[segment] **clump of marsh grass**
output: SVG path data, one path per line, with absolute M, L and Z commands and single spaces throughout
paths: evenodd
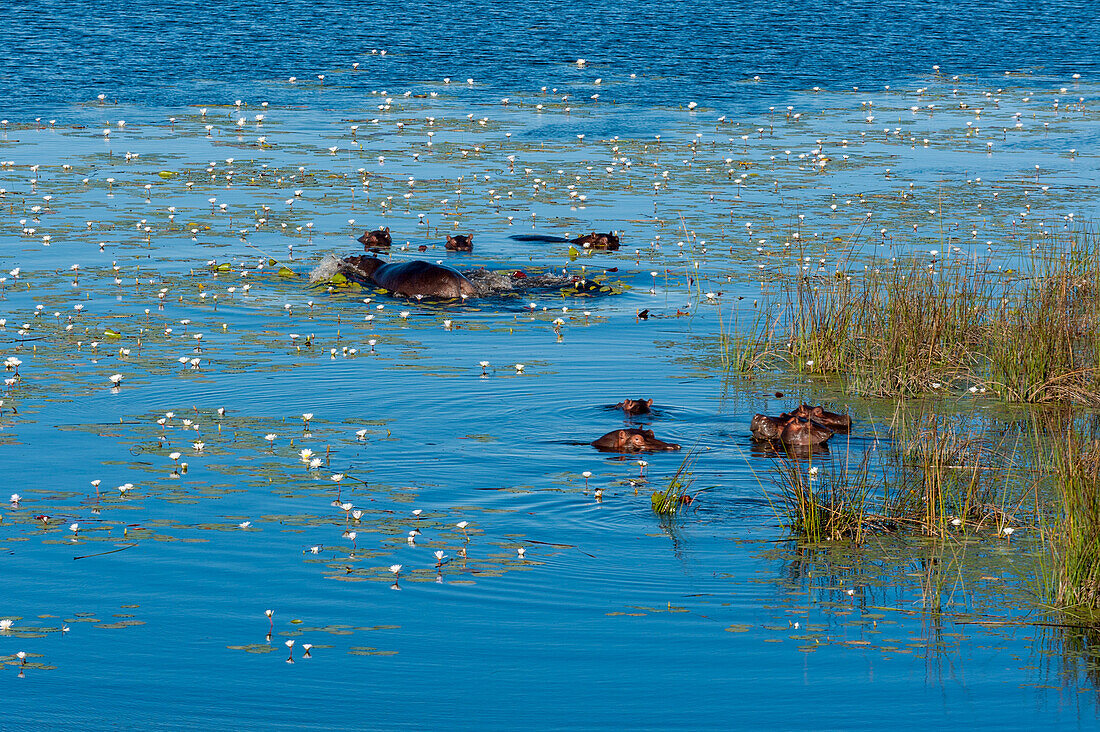
M 719 321 L 719 357 L 724 370 L 747 374 L 768 366 L 778 357 L 774 341 L 776 322 L 771 320 L 765 311 L 757 310 L 748 329 L 747 333 L 738 328 L 738 317 L 733 317 L 729 323 L 723 323 L 721 310 L 719 305 L 718 315 Z
M 888 448 L 864 450 L 858 464 L 822 456 L 822 465 L 785 452 L 779 452 L 779 466 L 774 476 L 774 489 L 765 493 L 794 534 L 809 542 L 852 540 L 860 544 L 870 532 L 907 529 L 938 538 L 961 532 L 987 532 L 1007 540 L 1015 529 L 1023 502 L 1034 493 L 1036 469 L 1029 458 L 1030 452 L 1011 431 L 996 430 L 966 414 L 952 418 L 921 411 L 915 414 L 906 412 L 899 407 L 888 435 L 876 440 Z
M 775 322 L 758 319 L 743 335 L 721 329 L 719 341 L 724 368 L 747 372 L 781 359 L 800 373 L 837 377 L 850 388 L 865 395 L 889 397 L 958 392 L 992 393 L 1011 401 L 1029 403 L 1065 402 L 1100 406 L 1100 233 L 1085 231 L 1072 234 L 1064 248 L 1026 259 L 1029 276 L 960 255 L 939 259 L 871 263 L 862 276 L 801 276 L 785 291 L 786 305 Z
M 1069 248 L 1060 255 L 1040 258 L 1036 264 L 1036 275 L 1027 281 L 1026 289 L 1011 308 L 1002 306 L 991 329 L 988 352 L 991 382 L 1006 398 L 1023 402 L 1067 402 L 1100 406 L 1100 261 L 1100 237 L 1084 234 L 1073 239 Z
M 1015 521 L 1015 513 L 1031 490 L 1031 471 L 1018 441 L 1006 434 L 996 434 L 986 425 L 976 425 L 968 418 L 954 419 L 924 411 L 911 416 L 898 410 L 892 432 L 894 449 L 890 453 L 889 477 L 883 499 L 886 513 L 919 528 L 924 534 L 939 535 L 964 527 L 973 531 L 994 528 L 999 532 Z
M 862 545 L 868 532 L 880 528 L 889 528 L 889 521 L 872 513 L 873 496 L 879 482 L 874 479 L 870 470 L 870 452 L 865 452 L 860 463 L 850 470 L 848 465 L 834 465 L 825 471 L 811 460 L 804 462 L 798 455 L 779 453 L 779 466 L 769 498 L 775 508 L 786 517 L 788 528 L 801 539 L 810 543 L 846 540 Z
M 850 379 L 861 392 L 883 396 L 918 394 L 960 377 L 981 360 L 977 352 L 988 331 L 987 309 L 994 296 L 992 281 L 981 266 L 956 260 L 944 266 L 889 267 L 884 271 L 873 266 L 855 287 L 846 277 L 814 285 L 802 281 L 788 317 L 790 328 L 790 360 L 799 370 L 817 373 L 835 373 Z
M 663 491 L 654 491 L 651 497 L 651 506 L 655 513 L 662 516 L 672 516 L 677 514 L 680 510 L 694 502 L 694 495 L 690 492 L 695 482 L 694 474 L 690 471 L 696 459 L 696 450 L 690 450 L 687 454 Z
M 1042 443 L 1045 447 L 1045 461 L 1048 467 L 1047 477 L 1052 489 L 1057 511 L 1053 519 L 1043 530 L 1043 537 L 1050 559 L 1047 586 L 1056 605 L 1068 614 L 1093 620 L 1100 619 L 1100 440 L 1086 438 L 1071 424 L 1059 433 L 1050 434 Z

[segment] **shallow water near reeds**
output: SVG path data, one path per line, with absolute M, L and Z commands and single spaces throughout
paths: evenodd
M 724 337 L 749 330 L 801 280 L 834 281 L 893 266 L 972 267 L 1011 280 L 1082 232 L 1100 214 L 1096 59 L 1088 45 L 1092 8 L 1062 1 L 1051 33 L 1029 33 L 1044 18 L 999 15 L 1018 41 L 996 51 L 962 42 L 1001 28 L 945 6 L 926 16 L 938 54 L 902 49 L 912 29 L 883 16 L 883 53 L 836 68 L 833 58 L 870 42 L 861 12 L 835 17 L 841 39 L 828 54 L 813 38 L 814 7 L 794 7 L 790 41 L 777 41 L 771 18 L 726 7 L 693 45 L 700 58 L 673 55 L 685 17 L 637 27 L 658 9 L 639 5 L 637 17 L 549 3 L 526 25 L 492 15 L 476 53 L 417 46 L 432 28 L 458 34 L 463 8 L 429 19 L 382 13 L 371 41 L 349 49 L 324 29 L 355 22 L 330 4 L 312 4 L 319 30 L 298 39 L 284 10 L 244 6 L 190 25 L 104 9 L 80 20 L 103 54 L 51 27 L 66 11 L 38 7 L 39 37 L 19 31 L 0 90 L 0 358 L 11 359 L 0 396 L 1 576 L 0 684 L 8 705 L 0 728 L 331 728 L 424 727 L 864 728 L 942 722 L 973 728 L 1094 727 L 1100 674 L 1093 631 L 1042 626 L 1041 542 L 1024 520 L 1009 541 L 987 526 L 941 539 L 875 533 L 865 545 L 799 546 L 776 513 L 777 456 L 749 441 L 749 418 L 810 401 L 853 413 L 856 426 L 815 463 L 831 474 L 890 448 L 896 405 L 784 367 L 742 376 L 728 369 Z M 601 284 L 601 291 L 509 288 L 465 303 L 407 300 L 369 289 L 308 281 L 324 256 L 361 253 L 356 235 L 383 226 L 393 231 L 392 260 L 424 258 L 465 270 L 562 274 Z M 1006 436 L 1028 413 L 959 384 L 910 404 Z M 624 456 L 597 452 L 589 442 L 622 426 L 646 426 L 682 451 Z M 693 503 L 671 518 L 653 513 L 649 496 L 667 486 L 689 453 Z M 637 33 L 597 56 L 561 30 L 565 14 L 576 29 L 619 21 Z M 621 232 L 621 250 L 589 253 L 564 243 L 515 241 L 513 235 L 577 236 L 595 230 Z M 653 397 L 655 413 L 627 420 L 611 406 L 625 398 Z M 473 254 L 444 251 L 445 234 L 474 233 Z M 759 60 L 751 66 L 728 45 L 733 28 Z M 787 43 L 807 50 L 798 64 L 782 51 Z

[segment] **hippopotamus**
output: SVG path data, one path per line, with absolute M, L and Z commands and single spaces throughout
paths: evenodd
M 838 414 L 826 411 L 820 406 L 812 407 L 803 403 L 791 413 L 791 415 L 810 419 L 834 431 L 838 431 L 847 432 L 851 427 L 852 421 L 850 415 L 844 414 Z
M 792 416 L 784 425 L 779 440 L 785 445 L 791 447 L 810 447 L 825 444 L 834 434 L 833 430 L 811 419 L 796 416 Z
M 651 412 L 651 408 L 653 403 L 653 399 L 630 399 L 628 398 L 613 406 L 622 409 L 626 415 L 631 415 L 646 414 Z
M 380 259 L 372 256 L 353 256 L 342 260 L 360 272 L 367 281 L 398 295 L 412 297 L 419 296 L 439 298 L 455 298 L 476 296 L 476 290 L 471 282 L 464 276 L 452 268 L 420 260 L 397 263 L 387 263 Z
M 558 242 L 567 243 L 592 249 L 599 249 L 618 250 L 620 246 L 619 237 L 612 232 L 604 233 L 593 232 L 576 238 L 570 239 L 558 236 L 537 234 L 533 235 L 517 235 L 510 237 L 514 240 L 523 241 Z
M 356 240 L 362 243 L 367 250 L 385 249 L 390 247 L 392 243 L 390 232 L 388 227 L 381 228 L 383 229 L 365 232 Z
M 472 234 L 466 235 L 458 235 L 454 237 L 447 235 L 447 241 L 444 248 L 452 251 L 471 252 L 473 247 L 472 244 Z
M 759 441 L 780 442 L 785 445 L 801 447 L 819 445 L 823 445 L 834 435 L 834 430 L 816 420 L 794 414 L 785 413 L 776 418 L 761 414 L 754 415 L 750 425 L 750 430 L 754 439 Z
M 669 451 L 681 449 L 679 444 L 665 442 L 656 438 L 652 430 L 632 428 L 614 430 L 590 443 L 600 451 L 626 453 L 656 451 Z
M 778 417 L 772 417 L 762 414 L 756 414 L 752 419 L 750 425 L 750 431 L 754 439 L 761 441 L 779 441 L 785 424 L 789 421 L 790 415 L 785 414 Z
M 612 232 L 602 233 L 593 232 L 570 240 L 572 244 L 593 249 L 619 250 L 620 246 L 619 237 Z

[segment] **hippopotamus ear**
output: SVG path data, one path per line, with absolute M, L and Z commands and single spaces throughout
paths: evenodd
M 448 244 L 453 243 L 454 240 L 452 236 L 448 234 L 446 236 L 447 242 Z
M 473 234 L 471 233 L 469 234 L 467 234 L 466 238 L 468 243 L 472 243 Z
M 646 401 L 646 406 L 648 407 L 652 407 L 653 403 L 654 400 L 651 398 Z
M 388 226 L 385 227 L 381 230 L 388 234 L 389 232 L 390 234 L 390 230 Z

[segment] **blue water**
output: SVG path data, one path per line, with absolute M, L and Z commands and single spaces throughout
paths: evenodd
M 23 2 L 8 3 L 9 34 L 0 65 L 0 97 L 5 107 L 41 112 L 106 93 L 111 98 L 153 106 L 253 97 L 261 88 L 278 103 L 310 103 L 314 94 L 285 88 L 277 94 L 266 85 L 294 76 L 313 82 L 317 73 L 362 90 L 472 78 L 485 99 L 543 85 L 569 85 L 581 76 L 565 66 L 583 57 L 597 72 L 620 84 L 632 73 L 639 83 L 606 91 L 609 100 L 647 105 L 680 105 L 692 100 L 711 105 L 738 103 L 757 108 L 792 90 L 818 85 L 833 89 L 898 83 L 930 73 L 935 64 L 946 74 L 993 76 L 1031 70 L 1061 77 L 1098 70 L 1093 38 L 1100 25 L 1100 12 L 1094 2 L 1062 0 L 1036 5 L 1000 0 L 976 8 L 947 2 L 801 2 L 778 5 L 752 2 L 631 4 L 551 2 L 534 4 L 450 2 L 402 9 L 390 3 L 287 2 L 278 4 L 243 2 L 212 12 L 207 3 L 190 1 L 109 3 Z M 363 64 L 357 80 L 350 82 L 342 72 L 356 62 Z M 388 51 L 384 60 L 368 55 L 374 49 Z M 746 84 L 757 75 L 764 84 Z
M 452 3 L 433 8 L 321 2 L 206 8 L 195 2 L 91 4 L 11 4 L 0 60 L 0 319 L 0 357 L 23 361 L 0 395 L 0 467 L 19 503 L 0 505 L 1 616 L 14 622 L 0 637 L 0 729 L 693 728 L 865 729 L 942 724 L 980 729 L 1093 729 L 1096 717 L 1095 653 L 1039 626 L 982 627 L 922 612 L 931 602 L 922 581 L 934 559 L 946 570 L 945 610 L 1019 620 L 1035 611 L 1038 550 L 1033 534 L 951 546 L 880 536 L 861 549 L 810 550 L 793 544 L 767 497 L 778 468 L 746 436 L 753 412 L 778 412 L 804 399 L 852 410 L 858 424 L 824 469 L 841 471 L 847 451 L 879 450 L 895 405 L 784 371 L 732 378 L 721 370 L 719 331 L 744 329 L 780 278 L 850 272 L 934 250 L 949 260 L 1006 262 L 1097 215 L 1096 6 L 1090 3 L 960 5 L 887 3 L 700 6 Z M 394 259 L 419 256 L 459 267 L 603 274 L 629 290 L 591 298 L 506 293 L 468 305 L 416 303 L 378 293 L 310 287 L 306 276 L 325 254 L 356 252 L 355 234 L 385 224 L 394 229 Z M 625 458 L 597 452 L 587 443 L 609 430 L 640 423 L 686 450 Z M 690 450 L 697 503 L 672 522 L 654 515 L 648 495 L 671 479 Z M 623 233 L 623 250 L 570 257 L 567 244 L 515 242 L 512 233 L 574 234 L 612 228 Z M 609 405 L 639 395 L 656 399 L 654 416 L 628 422 Z M 474 231 L 473 255 L 444 252 L 443 233 Z M 818 147 L 830 157 L 822 172 L 809 163 Z M 305 447 L 323 461 L 312 470 L 298 456 Z

